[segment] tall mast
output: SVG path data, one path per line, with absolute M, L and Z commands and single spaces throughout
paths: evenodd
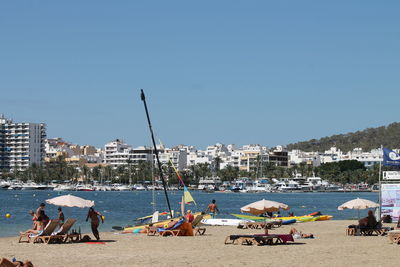
M 152 141 L 154 149 L 160 174 L 160 177 L 162 181 L 165 195 L 167 203 L 171 218 L 173 217 L 173 216 L 169 200 L 166 187 L 166 183 L 163 175 L 161 163 L 159 159 L 158 150 L 155 141 L 151 123 L 145 98 L 145 95 L 143 89 L 141 89 L 141 100 L 143 101 L 146 114 L 149 128 L 150 130 Z

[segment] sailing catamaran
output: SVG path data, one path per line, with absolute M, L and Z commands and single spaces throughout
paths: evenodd
M 179 218 L 174 218 L 169 199 L 167 191 L 166 184 L 163 174 L 162 167 L 159 157 L 158 150 L 155 142 L 154 135 L 147 106 L 145 95 L 143 89 L 141 89 L 141 100 L 143 101 L 147 119 L 152 141 L 158 167 L 159 171 L 160 179 L 161 179 L 170 216 L 169 220 L 158 222 L 158 215 L 160 215 L 158 211 L 154 211 L 153 215 L 146 216 L 138 219 L 139 221 L 143 222 L 148 219 L 152 218 L 152 223 L 157 223 L 155 224 L 163 225 L 167 222 L 172 219 L 177 219 Z M 171 165 L 184 188 L 184 193 L 182 198 L 181 209 L 182 215 L 184 215 L 184 203 L 196 203 L 184 183 L 178 171 L 172 163 L 171 159 L 170 161 Z M 137 226 L 127 227 L 124 228 L 124 232 L 139 232 L 148 225 L 146 224 L 142 224 Z M 155 200 L 153 198 L 153 205 Z

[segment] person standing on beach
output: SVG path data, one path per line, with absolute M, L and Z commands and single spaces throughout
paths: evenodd
M 100 238 L 98 230 L 99 222 L 99 216 L 101 219 L 103 224 L 104 222 L 103 216 L 100 213 L 96 211 L 91 207 L 88 212 L 88 214 L 86 220 L 87 222 L 90 217 L 91 221 L 91 226 L 92 232 L 96 239 L 99 240 Z
M 41 220 L 45 227 L 49 221 L 49 217 L 45 214 L 45 203 L 41 203 L 37 210 L 36 209 L 36 214 L 37 218 L 41 217 Z
M 58 216 L 59 224 L 61 227 L 64 223 L 64 219 L 65 220 L 64 214 L 60 206 L 58 209 Z
M 41 213 L 42 209 L 44 213 L 45 207 L 45 203 L 41 203 L 39 207 L 37 208 L 36 212 L 36 216 L 39 217 Z
M 215 216 L 217 212 L 220 213 L 220 212 L 216 204 L 216 200 L 212 200 L 212 201 L 208 206 L 206 211 L 205 212 L 206 214 L 209 210 L 209 214 L 213 217 L 211 218 L 215 218 Z

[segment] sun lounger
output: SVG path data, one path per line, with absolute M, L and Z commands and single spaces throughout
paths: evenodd
M 199 227 L 199 225 L 204 216 L 200 214 L 201 215 L 195 216 L 197 217 L 193 220 L 192 225 L 193 228 L 195 232 L 194 235 L 204 235 L 205 231 L 206 233 L 206 228 L 204 227 Z
M 48 224 L 46 226 L 41 234 L 35 235 L 30 235 L 30 238 L 34 240 L 32 240 L 33 243 L 42 242 L 46 243 L 46 241 L 51 235 L 59 225 L 59 220 L 57 219 L 53 220 L 50 220 Z M 48 244 L 48 241 L 47 242 Z
M 40 235 L 36 235 L 28 233 L 22 233 L 20 234 L 18 242 L 20 243 L 25 242 L 29 243 L 32 239 L 35 241 L 36 241 L 36 237 L 40 236 L 41 235 L 49 235 L 55 230 L 58 225 L 59 220 L 58 219 L 56 220 L 50 220 Z M 25 239 L 27 240 L 24 240 Z
M 400 244 L 400 230 L 392 230 L 387 232 L 388 233 L 388 237 L 391 243 L 398 244 Z
M 272 223 L 272 227 L 270 228 L 278 228 L 282 226 L 282 222 L 284 221 L 281 220 L 276 220 L 278 221 L 273 221 Z
M 157 230 L 159 229 L 155 226 L 148 226 L 146 227 L 147 233 L 148 236 L 152 236 L 159 235 L 159 232 Z
M 378 222 L 373 226 L 372 227 L 370 226 L 363 227 L 362 225 L 361 227 L 359 226 L 358 228 L 360 232 L 360 234 L 366 236 L 370 236 L 374 234 L 375 233 L 378 235 L 383 235 L 385 231 L 386 230 L 382 228 L 382 225 L 381 220 Z
M 282 235 L 276 234 L 278 235 L 253 234 L 255 235 L 233 235 L 227 236 L 224 243 L 227 244 L 231 244 L 252 245 L 254 244 L 259 245 L 267 245 L 280 244 L 278 243 L 284 244 L 288 241 L 294 241 L 292 235 Z
M 180 219 L 179 221 L 175 223 L 172 227 L 168 228 L 158 228 L 157 231 L 158 231 L 160 236 L 166 236 L 171 235 L 173 236 L 184 235 L 185 231 L 185 230 L 179 228 L 185 221 L 185 219 Z
M 70 234 L 68 233 L 69 231 L 76 221 L 76 219 L 68 218 L 65 222 L 60 228 L 59 230 L 54 232 L 49 236 L 46 237 L 42 236 L 42 238 L 47 244 L 53 241 L 62 242 L 66 243 L 69 239 L 71 241 L 75 240 L 77 234 Z

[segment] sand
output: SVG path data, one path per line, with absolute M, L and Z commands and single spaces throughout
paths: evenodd
M 263 230 L 239 229 L 234 227 L 222 226 L 207 227 L 206 236 L 184 237 L 164 237 L 128 234 L 100 233 L 105 244 L 87 244 L 83 243 L 67 244 L 36 244 L 18 243 L 18 238 L 0 238 L 0 257 L 10 258 L 15 257 L 19 260 L 31 260 L 35 266 L 240 266 L 362 266 L 383 266 L 396 265 L 399 259 L 400 245 L 391 244 L 386 236 L 346 236 L 345 230 L 349 224 L 353 225 L 354 221 L 321 221 L 295 224 L 291 226 L 283 226 L 270 232 L 273 233 L 288 233 L 291 227 L 295 227 L 305 233 L 312 233 L 317 237 L 313 239 L 299 239 L 294 243 L 285 245 L 261 246 L 224 245 L 225 236 L 232 234 L 261 233 Z

